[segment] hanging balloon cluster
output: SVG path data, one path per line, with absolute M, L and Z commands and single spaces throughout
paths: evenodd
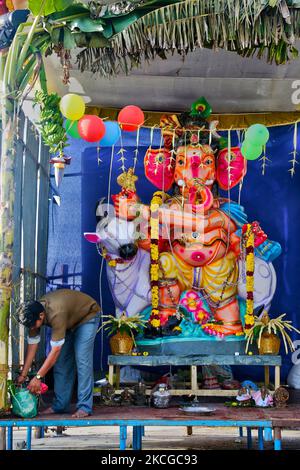
M 129 132 L 136 131 L 144 122 L 144 115 L 141 109 L 136 106 L 127 106 L 120 111 L 118 118 L 118 122 L 108 121 L 104 121 L 96 115 L 85 115 L 85 104 L 83 100 L 80 96 L 73 94 L 66 94 L 61 100 L 60 105 L 60 109 L 64 117 L 66 117 L 65 127 L 67 134 L 74 138 L 81 138 L 88 142 L 99 142 L 99 146 L 103 146 L 110 147 L 114 145 L 119 141 L 121 134 L 121 129 Z
M 244 140 L 241 148 L 241 152 L 244 158 L 248 160 L 255 160 L 259 158 L 263 151 L 263 149 L 270 137 L 269 132 L 266 126 L 260 124 L 256 124 L 249 127 L 245 134 L 245 140 Z
M 92 143 L 98 143 L 99 147 L 113 147 L 119 140 L 121 136 L 121 129 L 128 132 L 133 132 L 138 130 L 144 123 L 145 118 L 143 112 L 139 107 L 130 105 L 123 108 L 118 115 L 118 122 L 110 121 L 103 121 L 99 116 L 85 114 L 85 103 L 82 97 L 72 93 L 64 96 L 60 102 L 60 110 L 62 114 L 66 119 L 64 125 L 67 134 L 73 138 L 77 139 L 81 138 L 87 142 Z M 55 180 L 61 182 L 62 176 L 58 177 L 56 173 L 64 171 L 64 167 L 63 162 L 58 162 L 53 160 L 55 171 Z

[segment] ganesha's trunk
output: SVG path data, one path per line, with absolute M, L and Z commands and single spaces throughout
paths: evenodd
M 209 187 L 202 185 L 199 188 L 199 185 L 192 185 L 189 189 L 188 200 L 189 204 L 193 206 L 192 207 L 193 212 L 199 214 L 203 213 L 204 214 L 208 212 L 211 208 L 213 204 L 213 195 Z

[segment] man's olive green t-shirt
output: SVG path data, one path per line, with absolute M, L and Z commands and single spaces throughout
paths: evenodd
M 71 330 L 95 317 L 98 312 L 100 312 L 100 307 L 96 301 L 90 296 L 79 291 L 75 291 L 67 289 L 60 289 L 56 291 L 48 293 L 39 300 L 45 307 L 46 324 L 52 328 L 51 341 L 59 341 L 65 338 L 66 331 Z

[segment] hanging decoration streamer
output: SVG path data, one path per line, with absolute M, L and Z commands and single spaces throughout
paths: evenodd
M 126 159 L 124 154 L 126 153 L 126 150 L 123 145 L 123 140 L 122 133 L 120 138 L 121 146 L 121 147 L 117 155 L 120 155 L 120 158 L 117 160 L 121 162 L 121 167 L 119 169 L 123 171 L 121 172 L 125 172 L 126 170 L 125 163 Z
M 103 160 L 101 160 L 100 155 L 100 146 L 97 146 L 97 159 L 98 165 L 99 167 L 102 162 L 103 164 Z
M 134 173 L 135 172 L 136 166 L 138 160 L 139 146 L 140 127 L 138 127 L 137 131 L 136 144 L 136 148 L 134 152 L 133 169 Z
M 271 160 L 267 157 L 266 152 L 266 145 L 264 145 L 263 148 L 263 155 L 260 159 L 262 162 L 262 174 L 264 177 L 266 170 L 267 165 L 268 167 L 268 162 L 272 163 L 271 162 Z
M 299 152 L 297 150 L 297 141 L 298 127 L 298 123 L 300 121 L 296 121 L 294 127 L 293 145 L 294 149 L 291 153 L 293 157 L 292 160 L 289 160 L 290 163 L 292 163 L 292 167 L 289 170 L 290 173 L 292 177 L 295 175 L 296 169 L 296 164 L 298 164 L 297 157 Z

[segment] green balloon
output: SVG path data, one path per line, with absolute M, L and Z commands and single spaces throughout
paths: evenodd
M 68 135 L 76 139 L 80 139 L 82 137 L 79 135 L 78 128 L 78 121 L 72 121 L 68 119 L 66 119 L 64 126 Z
M 245 134 L 245 140 L 246 140 L 252 143 L 250 144 L 256 146 L 261 146 L 265 145 L 268 141 L 270 136 L 269 132 L 266 126 L 260 124 L 256 124 L 249 127 Z
M 247 140 L 245 141 L 244 141 L 241 148 L 241 152 L 244 158 L 248 160 L 255 160 L 259 158 L 263 151 L 263 147 L 262 146 L 252 145 L 252 142 L 250 142 Z

